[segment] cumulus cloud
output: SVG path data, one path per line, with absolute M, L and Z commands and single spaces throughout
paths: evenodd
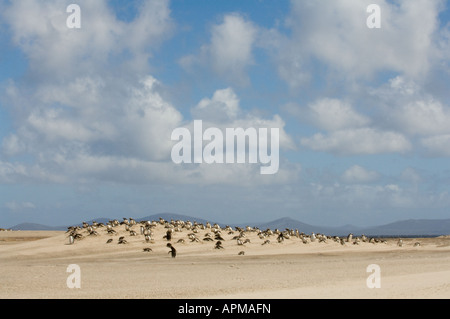
M 237 96 L 231 88 L 216 90 L 212 98 L 203 98 L 191 111 L 193 118 L 203 120 L 206 125 L 216 127 L 225 130 L 227 127 L 232 128 L 241 128 L 245 129 L 250 128 L 278 128 L 280 131 L 280 149 L 291 150 L 297 149 L 295 143 L 289 134 L 285 130 L 285 121 L 278 115 L 274 115 L 272 119 L 268 119 L 262 118 L 249 112 L 245 112 L 240 106 L 240 102 Z
M 19 203 L 15 201 L 13 201 L 5 203 L 5 207 L 11 211 L 20 211 L 26 209 L 35 209 L 36 207 L 33 203 L 29 202 L 21 202 Z
M 82 11 L 82 26 L 81 30 L 67 29 L 66 24 L 65 2 L 58 0 L 47 1 L 44 5 L 31 0 L 27 4 L 15 1 L 6 7 L 4 17 L 9 26 L 14 43 L 24 52 L 29 62 L 29 77 L 37 81 L 10 81 L 6 86 L 3 99 L 15 122 L 15 130 L 1 141 L 2 155 L 10 160 L 0 162 L 0 177 L 2 182 L 43 181 L 66 183 L 109 181 L 120 183 L 184 183 L 207 184 L 212 183 L 241 184 L 283 182 L 292 177 L 297 167 L 281 168 L 276 177 L 263 179 L 255 165 L 238 165 L 234 166 L 204 165 L 181 166 L 173 163 L 170 157 L 172 147 L 171 134 L 174 128 L 189 125 L 178 110 L 161 94 L 164 85 L 149 73 L 149 58 L 162 40 L 172 33 L 172 23 L 167 1 L 149 0 L 143 2 L 137 16 L 129 22 L 119 21 L 105 1 L 88 1 L 79 3 Z M 232 69 L 233 76 L 241 76 L 242 69 L 252 61 L 251 50 L 254 32 L 252 25 L 237 15 L 227 15 L 222 24 L 214 26 L 209 50 L 212 62 L 219 72 Z M 193 114 L 203 117 L 211 125 L 220 127 L 224 124 L 233 126 L 280 127 L 282 147 L 292 147 L 292 141 L 283 129 L 285 124 L 279 115 L 267 120 L 243 112 L 239 105 L 239 99 L 232 89 L 216 90 L 211 98 L 203 98 L 193 110 Z M 19 24 L 19 17 L 29 17 L 24 24 Z M 20 160 L 24 155 L 29 159 L 25 162 Z M 221 51 L 226 48 L 226 55 Z
M 232 88 L 228 88 L 215 91 L 212 98 L 205 98 L 200 101 L 191 111 L 192 116 L 195 118 L 202 119 L 215 122 L 219 122 L 228 120 L 233 119 L 237 119 L 241 112 L 239 105 L 239 100 Z
M 450 157 L 450 134 L 445 134 L 443 135 L 438 135 L 430 137 L 428 137 L 420 139 L 420 143 L 427 151 L 429 155 L 434 156 Z
M 318 133 L 309 138 L 301 138 L 302 145 L 317 151 L 324 151 L 344 155 L 354 155 L 363 154 L 367 155 L 383 153 L 403 153 L 410 150 L 412 146 L 410 142 L 401 134 L 394 132 L 386 131 L 386 132 L 371 128 L 361 128 L 357 129 L 350 129 L 335 131 L 326 135 Z
M 211 29 L 211 38 L 208 44 L 203 45 L 198 55 L 189 55 L 185 56 L 180 59 L 180 64 L 187 70 L 194 68 L 198 65 L 210 67 L 216 74 L 225 79 L 241 85 L 247 85 L 250 79 L 246 73 L 249 66 L 254 63 L 253 56 L 253 50 L 258 33 L 258 29 L 256 25 L 242 16 L 236 13 L 231 13 L 224 16 L 222 23 L 213 25 Z
M 299 108 L 296 111 L 294 106 L 287 107 L 289 113 L 295 114 L 303 120 L 323 130 L 327 131 L 327 133 L 317 133 L 310 137 L 301 138 L 300 143 L 304 146 L 317 151 L 323 151 L 343 155 L 391 153 L 402 153 L 410 150 L 412 146 L 409 140 L 402 134 L 393 130 L 387 130 L 382 127 L 378 127 L 369 117 L 357 112 L 349 102 L 337 99 L 321 98 L 309 104 L 305 109 Z
M 354 165 L 343 173 L 342 178 L 345 182 L 350 183 L 363 183 L 372 182 L 378 179 L 379 178 L 379 174 L 377 172 L 373 171 L 366 170 L 366 169 L 358 165 Z
M 111 62 L 116 61 L 122 54 L 132 52 L 132 59 L 128 60 L 127 67 L 136 72 L 148 70 L 147 59 L 158 45 L 171 31 L 173 27 L 167 1 L 157 0 L 148 0 L 143 2 L 136 18 L 128 23 L 118 20 L 110 8 L 106 0 L 92 1 L 81 0 L 77 2 L 81 9 L 82 29 L 69 29 L 66 24 L 68 15 L 64 9 L 72 2 L 62 0 L 40 1 L 31 0 L 27 1 L 15 1 L 5 8 L 2 16 L 9 25 L 14 43 L 21 48 L 30 60 L 30 67 L 35 75 L 60 80 L 71 78 L 81 74 L 95 74 L 100 70 L 107 71 Z
M 386 127 L 394 128 L 411 136 L 429 136 L 446 134 L 450 133 L 450 128 L 448 124 L 450 121 L 450 107 L 444 104 L 438 99 L 426 92 L 414 81 L 401 76 L 398 76 L 389 80 L 387 84 L 371 92 L 372 96 L 376 96 L 379 101 L 379 111 Z
M 277 62 L 280 76 L 290 85 L 301 85 L 315 72 L 307 66 L 318 61 L 323 64 L 332 72 L 337 72 L 349 79 L 369 78 L 381 71 L 394 71 L 415 78 L 419 78 L 428 72 L 432 64 L 442 60 L 438 58 L 441 52 L 438 28 L 438 14 L 443 9 L 442 1 L 408 1 L 404 0 L 394 3 L 384 0 L 373 1 L 369 0 L 361 1 L 337 0 L 326 4 L 310 1 L 291 1 L 291 11 L 286 21 L 286 25 L 291 31 L 290 36 L 280 35 L 278 40 L 267 40 L 266 45 L 276 52 L 273 56 Z M 369 15 L 366 10 L 370 4 L 378 4 L 381 9 L 381 29 L 369 29 L 366 25 L 366 20 Z M 276 36 L 276 32 L 270 31 L 272 36 Z
M 353 108 L 350 103 L 336 99 L 322 98 L 310 104 L 304 114 L 305 119 L 321 129 L 328 131 L 335 131 L 343 129 L 363 127 L 368 125 L 370 122 L 369 118 L 356 112 Z

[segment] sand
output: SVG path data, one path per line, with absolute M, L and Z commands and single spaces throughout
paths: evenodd
M 122 225 L 117 227 L 118 235 L 108 235 L 105 228 L 97 228 L 98 236 L 87 236 L 87 230 L 80 231 L 85 237 L 69 246 L 66 232 L 26 231 L 0 232 L 0 299 L 36 299 L 59 298 L 70 299 L 147 298 L 156 299 L 161 298 L 244 299 L 248 298 L 293 299 L 303 298 L 324 299 L 392 298 L 396 299 L 421 298 L 450 298 L 450 237 L 404 239 L 403 247 L 397 247 L 397 239 L 387 239 L 386 243 L 366 243 L 342 245 L 330 239 L 326 243 L 312 242 L 304 245 L 299 238 L 292 237 L 279 244 L 274 236 L 270 237 L 271 244 L 261 245 L 264 241 L 257 236 L 256 232 L 247 232 L 245 237 L 251 240 L 243 246 L 237 244 L 232 235 L 222 232 L 224 250 L 213 249 L 215 242 L 191 242 L 186 235 L 191 231 L 175 232 L 171 241 L 179 253 L 175 259 L 170 257 L 164 236 L 166 230 L 161 224 L 154 230 L 154 243 L 146 243 L 142 235 L 130 236 Z M 72 264 L 79 265 L 81 288 L 68 288 L 66 279 L 73 274 L 66 270 Z M 367 279 L 373 274 L 367 271 L 367 267 L 373 264 L 380 266 L 380 288 L 368 288 Z M 123 245 L 117 244 L 119 236 L 124 236 L 128 243 Z M 197 235 L 201 240 L 208 230 L 199 231 Z M 151 247 L 153 252 L 143 252 L 144 247 Z M 179 238 L 185 239 L 185 244 L 176 243 Z M 139 224 L 133 228 L 139 235 Z M 105 244 L 109 238 L 113 239 L 113 243 Z M 246 255 L 237 255 L 242 250 Z M 413 246 L 418 241 L 421 246 Z

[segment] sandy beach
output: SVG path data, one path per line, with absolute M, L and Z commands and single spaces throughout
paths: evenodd
M 245 231 L 245 238 L 250 241 L 240 246 L 233 237 L 238 233 L 221 232 L 223 249 L 214 249 L 216 241 L 204 241 L 205 233 L 211 233 L 211 229 L 201 229 L 195 235 L 201 240 L 191 242 L 188 236 L 190 230 L 175 231 L 170 241 L 177 250 L 177 258 L 171 258 L 165 236 L 167 229 L 159 224 L 153 228 L 152 242 L 147 242 L 140 233 L 139 224 L 132 227 L 138 235 L 132 237 L 123 225 L 115 227 L 116 234 L 108 234 L 105 227 L 96 228 L 98 236 L 89 236 L 86 228 L 79 231 L 84 237 L 69 245 L 68 233 L 55 231 L 0 231 L 0 299 L 59 298 L 93 299 L 126 298 L 231 298 L 235 299 L 256 298 L 286 299 L 297 298 L 336 298 L 340 299 L 367 298 L 450 298 L 450 236 L 431 238 L 403 238 L 403 246 L 399 248 L 396 237 L 379 243 L 360 242 L 357 246 L 351 242 L 344 245 L 329 238 L 326 242 L 310 241 L 305 245 L 296 235 L 278 243 L 276 234 L 261 240 L 256 231 Z M 79 265 L 81 288 L 69 288 L 66 281 L 72 273 L 67 271 L 68 265 Z M 367 271 L 367 266 L 377 264 L 380 270 L 380 288 L 369 288 L 367 282 L 372 273 Z M 118 240 L 123 235 L 127 244 L 118 244 Z M 144 252 L 143 248 L 151 248 L 151 252 Z M 262 246 L 267 239 L 271 242 Z M 181 238 L 186 242 L 177 243 Z

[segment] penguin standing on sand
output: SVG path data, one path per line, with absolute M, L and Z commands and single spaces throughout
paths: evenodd
M 176 256 L 176 249 L 169 243 L 168 242 L 167 247 L 168 247 L 172 250 L 167 253 L 171 253 L 172 258 L 175 258 Z

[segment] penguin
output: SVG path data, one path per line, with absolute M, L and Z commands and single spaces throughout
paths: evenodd
M 285 237 L 283 233 L 280 233 L 277 238 L 277 241 L 280 243 L 284 241 L 284 237 Z
M 169 243 L 168 242 L 167 247 L 168 247 L 172 250 L 167 253 L 171 253 L 172 258 L 175 258 L 176 256 L 176 249 Z
M 352 238 L 353 238 L 353 234 L 351 233 L 349 234 L 348 234 L 347 238 L 347 242 L 351 242 Z
M 220 234 L 216 234 L 215 239 L 218 240 L 224 240 L 224 239 Z
M 163 237 L 167 239 L 167 241 L 171 241 L 172 237 L 172 233 L 170 229 L 166 232 L 166 236 Z
M 215 245 L 215 249 L 224 249 L 223 245 L 222 247 L 222 242 L 221 241 L 217 241 Z

